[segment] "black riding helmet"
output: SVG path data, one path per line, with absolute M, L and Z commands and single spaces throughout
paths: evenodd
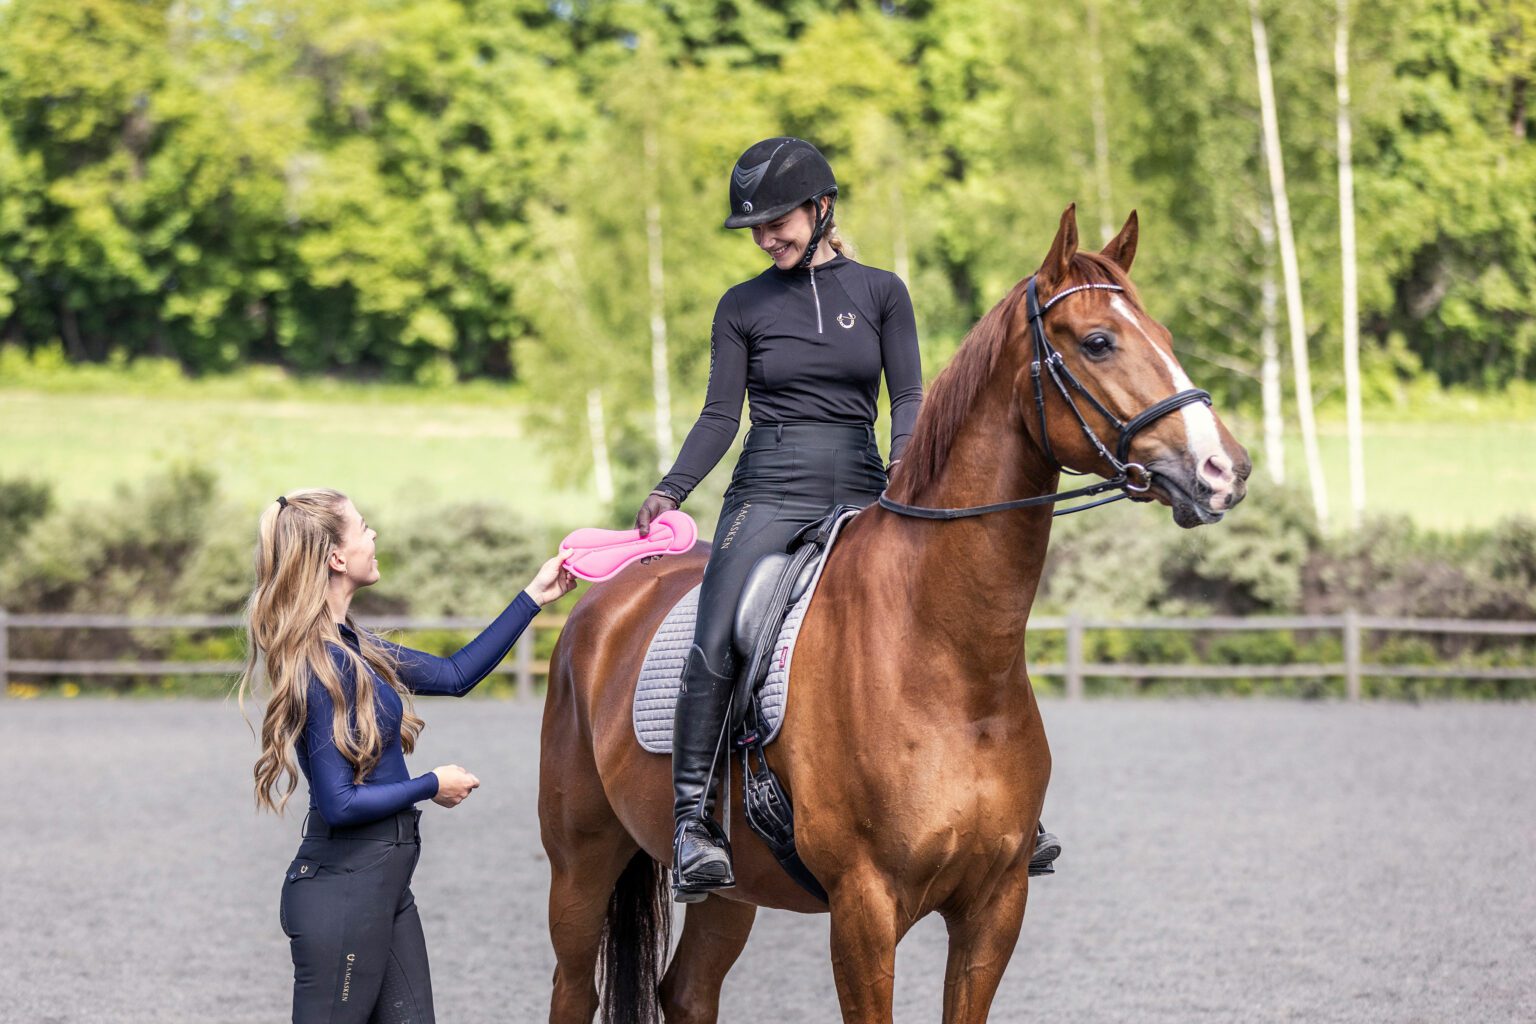
M 801 205 L 828 195 L 835 203 L 838 187 L 831 167 L 819 150 L 809 142 L 791 137 L 776 137 L 759 142 L 743 153 L 733 168 L 730 187 L 730 213 L 723 226 L 733 229 L 754 226 L 778 219 Z M 830 203 L 826 213 L 819 216 L 802 262 L 808 265 L 832 216 Z
M 742 154 L 732 171 L 730 191 L 730 215 L 723 224 L 727 229 L 749 227 L 777 219 L 798 206 L 824 195 L 836 195 L 837 185 L 831 167 L 817 148 L 804 140 L 790 137 L 775 137 L 755 144 Z

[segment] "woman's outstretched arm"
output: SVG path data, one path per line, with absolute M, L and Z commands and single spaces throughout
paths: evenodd
M 399 680 L 413 693 L 458 696 L 468 693 L 502 661 L 542 606 L 569 592 L 576 584 L 575 577 L 562 566 L 569 552 L 563 549 L 543 564 L 527 586 L 487 628 L 457 652 L 445 658 L 380 640 L 397 658 Z
M 527 626 L 541 609 L 540 604 L 523 590 L 487 628 L 454 654 L 443 657 L 380 640 L 397 657 L 399 679 L 414 694 L 461 696 L 469 692 L 503 660 Z

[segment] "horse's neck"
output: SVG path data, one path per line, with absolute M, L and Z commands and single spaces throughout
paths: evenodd
M 995 677 L 1011 672 L 1022 657 L 1024 631 L 1043 568 L 1052 521 L 1049 505 L 922 525 L 911 534 L 922 538 L 915 600 L 923 619 L 945 625 L 963 622 L 967 640 L 960 648 L 978 672 Z M 953 508 L 987 504 L 1054 492 L 1060 475 L 1021 429 L 1011 390 L 1011 373 L 999 373 L 977 401 L 955 441 L 938 478 L 912 500 L 918 504 Z

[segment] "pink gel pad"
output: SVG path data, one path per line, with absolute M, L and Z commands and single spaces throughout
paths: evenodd
M 698 537 L 697 525 L 690 515 L 678 510 L 669 510 L 662 513 L 652 522 L 649 535 L 642 537 L 637 530 L 622 531 L 587 528 L 577 530 L 566 536 L 559 547 L 572 550 L 563 564 L 573 575 L 588 581 L 599 582 L 611 579 L 631 563 L 648 556 L 686 553 L 693 547 Z

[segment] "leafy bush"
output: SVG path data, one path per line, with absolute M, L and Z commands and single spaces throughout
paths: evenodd
M 50 511 L 53 505 L 52 487 L 48 483 L 24 479 L 0 480 L 0 562 L 8 561 L 32 527 Z
M 149 612 L 169 608 L 186 565 L 203 541 L 215 500 L 215 478 L 208 470 L 185 466 L 153 478 L 136 488 L 120 487 L 108 502 L 85 505 L 44 517 L 30 530 L 25 544 L 0 569 L 0 605 L 13 610 L 73 612 Z
M 1305 495 L 1255 480 L 1243 506 L 1219 526 L 1185 530 L 1176 527 L 1163 507 L 1124 503 L 1058 520 L 1041 590 L 1041 606 L 1052 611 L 1074 610 L 1085 615 L 1275 614 L 1294 609 L 1301 599 L 1306 565 L 1320 542 Z
M 1303 606 L 1307 612 L 1329 613 L 1354 608 L 1391 616 L 1435 616 L 1501 619 L 1536 619 L 1536 519 L 1517 517 L 1497 523 L 1493 528 L 1449 536 L 1420 530 L 1405 518 L 1377 519 L 1358 533 L 1330 540 L 1309 560 Z
M 251 586 L 255 517 L 228 508 L 218 500 L 215 477 L 204 468 L 184 467 L 117 492 L 112 500 L 49 513 L 46 488 L 14 483 L 0 485 L 0 509 L 20 511 L 0 517 L 0 528 L 18 537 L 25 522 L 26 538 L 0 568 L 0 607 L 26 612 L 87 612 L 147 615 L 166 612 L 232 614 L 240 611 Z M 379 544 L 385 573 L 377 593 L 365 590 L 357 605 L 361 614 L 397 612 L 421 615 L 492 615 L 512 599 L 546 555 L 523 524 L 506 510 L 487 506 L 452 506 L 420 513 Z M 12 634 L 12 655 L 19 658 L 233 661 L 243 657 L 243 636 L 227 630 L 27 630 Z M 229 680 L 166 681 L 174 692 L 225 692 Z M 131 693 L 162 692 L 164 686 L 124 678 L 119 687 Z M 442 638 L 443 650 L 453 650 L 465 638 Z

